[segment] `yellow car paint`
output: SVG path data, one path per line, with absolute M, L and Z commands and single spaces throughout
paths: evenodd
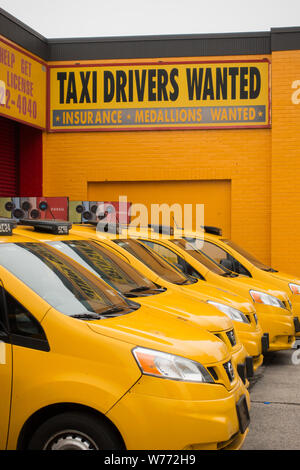
M 252 280 L 255 280 L 263 282 L 275 289 L 277 289 L 285 292 L 289 299 L 292 305 L 294 315 L 300 318 L 300 279 L 291 274 L 288 274 L 265 265 L 245 250 L 230 240 L 225 239 L 220 235 L 205 234 L 204 233 L 204 238 L 206 242 L 202 250 L 210 256 L 214 256 L 213 247 L 216 246 L 230 257 L 231 257 L 235 263 L 233 271 L 239 274 L 241 272 Z M 296 284 L 299 288 L 299 293 L 295 293 L 288 284 Z M 214 258 L 216 262 L 221 261 L 216 252 Z M 300 338 L 300 331 L 298 331 L 295 336 Z

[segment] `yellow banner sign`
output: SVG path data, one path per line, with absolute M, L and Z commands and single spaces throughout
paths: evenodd
M 268 60 L 257 61 L 187 62 L 165 62 L 125 64 L 107 64 L 76 66 L 50 66 L 50 111 L 49 116 L 50 130 L 55 131 L 78 130 L 179 129 L 266 127 L 270 126 L 270 103 L 269 70 L 270 65 Z
M 46 126 L 46 80 L 47 70 L 45 64 L 4 39 L 0 38 L 0 114 L 15 120 L 37 127 L 44 129 Z

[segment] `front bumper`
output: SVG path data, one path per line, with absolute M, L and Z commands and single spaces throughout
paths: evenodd
M 248 355 L 246 350 L 244 346 L 242 345 L 237 349 L 232 351 L 232 361 L 235 365 L 239 374 L 240 377 L 245 386 L 248 388 L 249 384 L 248 379 L 252 376 L 249 372 L 250 367 L 249 362 L 253 363 L 252 358 Z
M 127 450 L 139 450 L 144 449 L 153 450 L 208 449 L 239 449 L 243 443 L 248 429 L 242 434 L 236 407 L 240 398 L 245 395 L 248 406 L 250 409 L 250 401 L 248 392 L 239 379 L 233 390 L 229 391 L 223 386 L 218 384 L 201 384 L 178 382 L 164 379 L 142 376 L 139 382 L 107 413 L 107 417 L 116 425 L 124 440 Z
M 260 304 L 256 304 L 257 317 L 264 333 L 269 333 L 269 351 L 287 350 L 292 348 L 295 341 L 295 328 L 292 314 L 276 307 Z
M 259 356 L 262 352 L 262 345 L 261 340 L 263 333 L 261 328 L 260 328 L 255 331 L 238 331 L 238 334 L 239 338 L 245 347 L 249 355 L 254 357 Z

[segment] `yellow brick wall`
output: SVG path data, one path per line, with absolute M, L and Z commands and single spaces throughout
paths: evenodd
M 89 181 L 148 181 L 171 180 L 231 180 L 231 237 L 265 262 L 270 262 L 270 239 L 271 169 L 271 129 L 252 129 L 246 130 L 236 130 L 159 131 L 105 132 L 54 133 L 44 134 L 44 178 L 43 183 L 45 196 L 68 196 L 72 199 L 79 200 L 87 199 L 87 186 Z M 250 56 L 235 57 L 236 60 L 244 58 L 250 60 Z M 251 58 L 262 58 L 262 56 L 251 56 Z M 140 201 L 134 202 L 143 202 L 143 193 Z
M 300 80 L 300 51 L 285 51 L 272 53 L 272 176 L 272 264 L 286 271 L 300 276 L 300 252 L 299 248 L 300 232 L 300 105 L 293 104 L 291 98 L 294 91 L 291 84 L 296 80 Z

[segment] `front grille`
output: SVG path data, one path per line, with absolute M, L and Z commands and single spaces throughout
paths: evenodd
M 229 330 L 231 331 L 227 331 L 226 334 L 229 340 L 232 347 L 234 347 L 236 344 L 236 339 L 235 335 L 234 330 Z
M 296 333 L 300 332 L 300 324 L 299 319 L 298 317 L 294 317 L 293 321 L 294 320 L 295 331 Z
M 208 370 L 212 376 L 215 380 L 218 380 L 218 375 L 215 369 L 213 368 L 215 367 L 207 367 Z
M 232 382 L 234 380 L 235 376 L 233 366 L 231 361 L 227 361 L 229 362 L 223 364 L 223 366 L 225 370 L 230 382 Z

